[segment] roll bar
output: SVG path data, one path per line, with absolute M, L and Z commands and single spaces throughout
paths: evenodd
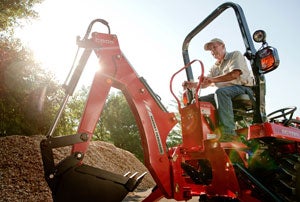
M 189 54 L 188 50 L 190 42 L 193 38 L 216 18 L 227 9 L 229 8 L 233 8 L 235 12 L 236 16 L 241 32 L 244 42 L 246 48 L 246 52 L 247 54 L 251 54 L 251 56 L 255 55 L 256 52 L 248 26 L 242 8 L 237 4 L 230 2 L 228 2 L 221 5 L 217 8 L 207 17 L 197 26 L 187 35 L 183 43 L 182 47 L 182 51 L 184 63 L 185 65 L 189 63 L 190 61 Z M 191 69 L 190 67 L 186 69 L 186 71 L 187 79 L 190 81 L 194 80 L 193 74 Z
M 245 55 L 250 62 L 253 74 L 255 78 L 255 82 L 256 84 L 253 89 L 255 93 L 256 98 L 256 102 L 253 122 L 257 123 L 266 122 L 267 120 L 265 109 L 265 78 L 263 73 L 259 69 L 255 63 L 255 56 L 257 51 L 254 46 L 252 39 L 244 13 L 241 7 L 237 4 L 231 2 L 227 2 L 222 4 L 218 7 L 207 17 L 187 35 L 183 43 L 182 48 L 182 52 L 184 63 L 186 66 L 190 61 L 188 49 L 190 43 L 193 38 L 223 12 L 229 8 L 233 8 L 237 19 L 246 50 Z M 194 81 L 194 77 L 190 66 L 186 68 L 187 81 Z M 189 92 L 188 95 L 189 100 L 193 97 L 191 92 Z

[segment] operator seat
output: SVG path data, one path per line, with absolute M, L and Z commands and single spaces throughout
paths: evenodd
M 249 95 L 247 94 L 241 94 L 232 99 L 233 109 L 235 121 L 238 121 L 245 120 L 245 118 L 248 118 L 253 117 L 254 105 L 254 104 Z

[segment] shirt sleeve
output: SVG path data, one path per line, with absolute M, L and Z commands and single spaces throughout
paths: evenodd
M 237 69 L 241 71 L 241 74 L 238 82 L 240 85 L 253 86 L 254 80 L 253 82 L 253 77 L 252 77 L 247 65 L 247 63 L 245 57 L 239 51 L 235 51 L 233 54 L 232 63 L 232 70 L 230 71 Z
M 220 72 L 219 72 L 217 67 L 215 66 L 217 65 L 213 65 L 210 69 L 208 74 L 207 77 L 213 77 L 221 75 L 220 74 Z
M 234 70 L 240 70 L 242 74 L 246 73 L 244 72 L 245 70 L 245 66 L 247 69 L 247 65 L 244 57 L 241 53 L 242 52 L 236 51 L 234 51 L 232 56 L 231 61 L 230 59 L 231 63 L 229 69 L 230 72 Z

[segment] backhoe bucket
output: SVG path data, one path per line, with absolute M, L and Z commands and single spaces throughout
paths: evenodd
M 91 201 L 122 201 L 128 193 L 133 191 L 139 185 L 146 173 L 145 172 L 138 176 L 136 171 L 133 175 L 129 172 L 123 175 L 118 174 L 83 164 L 82 162 L 84 154 L 80 152 L 75 152 L 68 156 L 58 164 L 55 164 L 54 157 L 53 148 L 58 148 L 70 145 L 75 143 L 87 141 L 86 134 L 76 134 L 74 135 L 64 136 L 52 138 L 49 138 L 42 140 L 40 145 L 41 149 L 42 159 L 44 167 L 45 180 L 46 180 L 52 192 L 53 202 L 84 201 L 82 202 Z
M 127 194 L 135 189 L 139 184 L 142 180 L 146 173 L 145 173 L 137 177 L 137 173 L 130 176 L 130 174 L 121 175 L 87 165 L 83 164 L 78 164 L 74 165 L 74 156 L 69 156 L 64 160 L 56 166 L 54 174 L 49 177 L 47 181 L 52 191 L 53 201 L 56 202 L 80 201 L 84 202 L 89 201 L 121 201 L 125 198 Z
M 121 201 L 126 196 L 129 191 L 125 186 L 129 178 L 103 170 L 89 166 L 85 165 L 81 165 L 70 169 L 61 176 L 58 180 L 54 190 L 53 191 L 53 200 L 56 201 Z

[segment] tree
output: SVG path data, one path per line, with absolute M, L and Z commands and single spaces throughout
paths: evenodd
M 38 17 L 38 13 L 34 10 L 33 11 L 33 6 L 37 4 L 42 2 L 42 0 L 4 0 L 0 1 L 0 31 L 1 35 L 6 34 L 4 35 L 9 35 L 13 33 L 15 27 L 20 26 L 22 26 L 22 20 L 27 20 L 27 21 L 33 18 L 37 18 Z
M 180 125 L 181 125 L 180 113 L 178 112 L 176 113 L 175 111 L 175 117 L 176 115 L 177 119 L 179 122 L 171 131 L 167 138 L 166 143 L 167 141 L 167 146 L 170 147 L 176 146 L 182 143 L 182 133 Z M 177 108 L 177 102 L 174 100 L 173 99 L 171 105 L 173 109 Z M 182 97 L 182 93 L 180 93 L 181 98 Z
M 0 135 L 32 135 L 45 133 L 49 125 L 49 120 L 53 116 L 53 112 L 51 109 L 57 104 L 56 99 L 59 88 L 52 73 L 47 72 L 37 63 L 34 60 L 31 52 L 22 46 L 21 42 L 15 39 L 13 43 L 7 39 L 0 42 L 0 50 L 5 50 L 5 57 L 0 62 L 0 114 L 1 118 L 0 131 Z
M 138 159 L 143 160 L 143 153 L 142 148 L 141 141 L 138 128 L 131 110 L 124 96 L 121 92 L 110 95 L 108 99 L 104 109 L 100 120 L 111 137 L 111 140 L 116 146 L 131 152 L 135 154 Z
M 182 137 L 181 128 L 177 126 L 176 125 L 172 131 L 171 129 L 171 131 L 167 138 L 166 142 L 168 147 L 178 146 L 178 145 L 182 143 Z
M 76 91 L 72 97 L 71 96 L 65 108 L 59 121 L 59 123 L 55 131 L 54 136 L 68 135 L 75 134 L 77 131 L 78 126 L 81 118 L 85 103 L 88 93 L 88 87 L 82 86 L 80 90 Z M 59 108 L 58 106 L 56 109 L 56 113 L 58 112 Z M 62 95 L 61 98 L 63 97 Z
M 29 20 L 38 16 L 37 12 L 32 9 L 34 5 L 41 2 L 40 0 L 2 0 L 0 3 L 0 35 L 1 39 L 0 44 L 0 125 L 0 135 L 31 135 L 44 133 L 49 127 L 49 121 L 53 115 L 52 109 L 57 105 L 57 92 L 61 89 L 57 86 L 53 75 L 43 69 L 39 64 L 34 61 L 31 51 L 22 45 L 21 41 L 13 37 L 13 31 L 17 26 L 21 26 L 24 22 L 23 20 Z

